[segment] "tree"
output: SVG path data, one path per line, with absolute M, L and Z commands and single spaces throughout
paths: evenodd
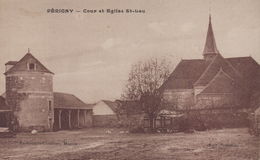
M 132 66 L 126 86 L 124 93 L 122 96 L 124 100 L 137 100 L 141 103 L 142 111 L 148 116 L 150 123 L 150 128 L 154 129 L 154 127 L 153 123 L 156 118 L 158 113 L 162 108 L 162 96 L 158 90 L 159 88 L 165 81 L 168 77 L 170 72 L 169 67 L 170 69 L 170 64 L 167 60 L 163 59 L 152 58 L 145 61 L 141 61 L 133 65 Z

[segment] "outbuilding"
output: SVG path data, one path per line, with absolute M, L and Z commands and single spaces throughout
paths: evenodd
M 56 130 L 71 129 L 80 128 L 91 127 L 92 125 L 92 106 L 91 104 L 87 104 L 85 103 L 75 96 L 71 94 L 66 93 L 54 92 L 54 129 Z
M 117 102 L 115 102 L 107 100 L 102 100 L 93 105 L 93 126 L 96 127 L 114 127 L 118 124 L 119 120 L 117 113 L 119 105 Z

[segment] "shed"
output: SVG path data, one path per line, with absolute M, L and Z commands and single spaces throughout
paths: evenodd
M 91 104 L 87 104 L 85 103 L 74 95 L 66 93 L 54 92 L 54 120 L 54 126 L 56 130 L 65 129 L 82 128 L 87 127 L 91 127 L 92 125 L 92 106 Z

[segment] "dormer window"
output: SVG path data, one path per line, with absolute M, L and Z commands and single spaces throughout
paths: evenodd
M 36 70 L 36 64 L 34 63 L 29 63 L 28 65 L 28 69 L 31 70 Z

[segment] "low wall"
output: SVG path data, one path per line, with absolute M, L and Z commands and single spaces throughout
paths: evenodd
M 205 126 L 207 128 L 228 128 L 247 127 L 249 124 L 248 115 L 247 111 L 238 109 L 234 110 L 235 109 L 215 109 L 213 110 L 199 110 L 191 111 L 188 116 L 190 116 L 191 121 L 191 125 L 192 125 L 195 127 Z
M 93 125 L 93 127 L 117 127 L 119 119 L 118 121 L 118 119 L 116 115 L 93 115 L 93 121 L 92 119 Z

